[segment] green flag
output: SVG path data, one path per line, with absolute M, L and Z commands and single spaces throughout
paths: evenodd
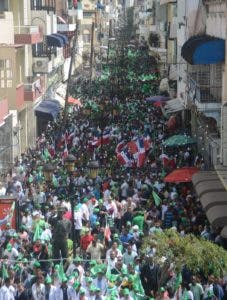
M 2 265 L 2 276 L 3 280 L 7 278 L 9 278 L 8 272 L 6 267 L 4 263 Z
M 39 239 L 40 239 L 42 231 L 40 226 L 38 223 L 35 228 L 35 230 L 33 238 L 33 242 L 34 242 Z
M 55 188 L 58 187 L 58 181 L 54 174 L 53 173 L 52 179 L 52 183 Z
M 161 199 L 155 191 L 152 191 L 152 195 L 154 202 L 156 206 L 159 206 L 161 202 Z
M 63 280 L 66 276 L 64 272 L 63 260 L 61 257 L 61 261 L 59 266 L 58 275 L 60 281 L 64 281 Z
M 181 284 L 182 282 L 182 274 L 180 273 L 179 272 L 176 278 L 175 285 L 175 290 L 177 290 Z
M 164 178 L 166 175 L 166 173 L 164 169 L 162 169 L 161 176 L 161 178 Z

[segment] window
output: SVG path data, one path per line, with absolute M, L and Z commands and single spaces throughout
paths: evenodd
M 83 30 L 83 41 L 86 45 L 86 43 L 90 43 L 91 41 L 91 35 L 89 30 L 88 29 L 84 29 L 86 30 Z
M 12 80 L 7 80 L 7 88 L 12 88 Z
M 8 87 L 6 88 L 11 88 L 12 86 L 12 77 L 13 79 L 12 67 L 11 60 L 7 59 L 5 60 L 0 60 L 0 87 L 3 88 Z

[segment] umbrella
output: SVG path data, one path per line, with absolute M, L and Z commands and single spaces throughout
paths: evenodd
M 185 145 L 194 144 L 196 143 L 196 139 L 193 138 L 189 136 L 185 135 L 176 135 L 172 136 L 166 140 L 164 141 L 164 145 L 168 147 L 184 146 Z
M 158 95 L 160 96 L 154 96 L 146 98 L 146 101 L 151 102 L 151 103 L 161 101 L 159 102 L 164 102 L 170 100 L 170 99 L 169 97 Z
M 184 167 L 175 170 L 169 174 L 164 178 L 164 182 L 176 183 L 183 182 L 191 182 L 192 180 L 192 176 L 199 171 L 199 169 L 195 167 Z
M 79 105 L 77 106 L 82 106 L 82 105 L 79 99 L 76 99 L 70 96 L 69 98 L 68 96 L 68 103 L 70 104 Z
M 165 104 L 164 100 L 163 102 L 161 101 L 156 101 L 158 102 L 154 102 L 153 106 L 157 107 L 161 107 L 165 105 Z

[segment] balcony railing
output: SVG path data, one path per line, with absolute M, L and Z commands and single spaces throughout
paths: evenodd
M 55 12 L 55 6 L 56 8 L 55 1 L 56 0 L 44 0 L 46 1 L 38 0 L 31 0 L 31 10 L 44 10 L 48 12 L 48 13 L 51 12 Z
M 201 103 L 220 103 L 222 98 L 222 87 L 217 85 L 218 86 L 211 86 L 208 84 L 198 84 L 189 74 L 188 76 L 188 98 L 193 102 L 197 101 Z
M 15 39 L 15 43 L 18 44 L 34 44 L 42 42 L 43 38 L 43 36 L 39 27 L 37 26 L 15 26 L 14 29 Z
M 39 79 L 38 79 L 31 83 L 28 83 L 24 84 L 24 93 L 25 101 L 33 101 L 40 97 L 42 95 L 43 91 L 43 88 L 40 77 Z

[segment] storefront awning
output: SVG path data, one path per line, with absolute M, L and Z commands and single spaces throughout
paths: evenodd
M 64 45 L 68 44 L 68 37 L 66 35 L 59 33 L 55 33 L 57 34 L 51 34 L 58 37 L 62 39 L 64 44 Z
M 176 3 L 176 0 L 160 0 L 160 5 L 163 5 L 171 3 Z
M 60 111 L 61 107 L 58 101 L 53 99 L 49 100 L 43 100 L 35 109 L 35 115 L 39 118 L 47 120 L 54 120 L 57 116 Z
M 211 208 L 206 212 L 206 215 L 211 225 L 215 227 L 223 227 L 227 225 L 227 203 L 224 205 L 218 205 L 214 206 Z
M 225 191 L 218 191 L 214 192 L 211 192 L 204 194 L 200 197 L 200 201 L 203 207 L 204 211 L 207 211 L 214 206 L 219 205 L 223 205 L 227 204 L 227 192 Z
M 65 36 L 61 34 L 50 34 L 52 35 L 47 35 L 47 45 L 49 46 L 60 47 L 64 47 L 64 45 L 68 43 L 68 38 Z
M 185 107 L 183 103 L 180 99 L 176 98 L 177 99 L 168 100 L 170 101 L 166 102 L 165 108 L 165 112 L 167 113 L 171 113 L 181 111 L 185 109 Z
M 221 227 L 227 225 L 227 192 L 224 187 L 220 179 L 215 171 L 200 171 L 192 177 L 192 182 L 194 186 L 196 192 L 208 219 L 211 225 Z
M 186 61 L 192 65 L 203 64 L 214 64 L 223 62 L 225 59 L 225 40 L 219 38 L 213 37 L 207 35 L 203 35 L 201 36 L 196 36 L 192 37 L 182 46 L 181 55 Z
M 197 194 L 200 199 L 204 193 L 205 194 L 213 192 L 218 192 L 225 191 L 225 189 L 216 172 L 214 171 L 200 171 L 200 172 L 196 174 L 192 177 L 192 181 L 195 188 Z

